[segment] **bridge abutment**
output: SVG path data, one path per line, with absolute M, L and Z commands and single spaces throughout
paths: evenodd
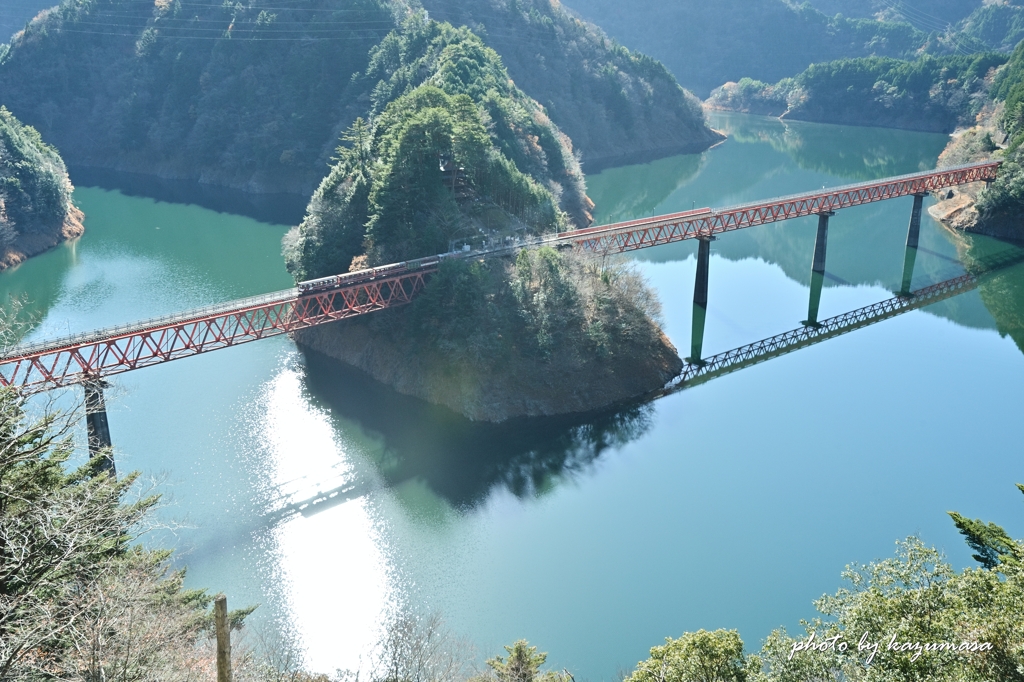
M 111 448 L 112 444 L 107 416 L 103 391 L 108 385 L 100 379 L 90 379 L 83 383 L 85 394 L 85 404 L 89 459 L 101 458 L 96 468 L 97 475 L 104 472 L 111 477 L 116 477 L 116 469 Z

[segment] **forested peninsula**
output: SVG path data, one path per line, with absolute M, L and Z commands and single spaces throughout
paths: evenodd
M 959 125 L 971 124 L 984 105 L 992 79 L 992 72 L 1007 61 L 1008 55 L 997 53 L 981 53 L 974 55 L 937 56 L 925 55 L 912 61 L 877 57 L 839 60 L 812 65 L 796 76 L 770 84 L 748 78 L 716 88 L 706 103 L 709 108 L 783 117 L 791 119 L 839 124 L 884 127 L 935 132 L 951 132 Z
M 46 144 L 36 130 L 19 122 L 6 108 L 0 106 L 0 270 L 13 266 L 66 240 L 80 236 L 84 230 L 82 212 L 72 203 L 71 194 L 73 189 L 64 164 L 56 149 Z
M 503 55 L 511 78 L 544 106 L 548 114 L 573 139 L 584 162 L 701 151 L 721 138 L 705 126 L 698 100 L 681 89 L 670 73 L 655 60 L 617 46 L 593 25 L 573 17 L 550 0 L 378 0 L 354 0 L 341 7 L 308 0 L 280 4 L 259 0 L 224 4 L 184 0 L 63 0 L 58 6 L 40 13 L 0 51 L 0 100 L 60 148 L 69 163 L 190 180 L 260 193 L 287 192 L 310 195 L 321 179 L 341 133 L 367 110 L 379 81 L 368 75 L 370 50 L 411 15 L 425 12 L 466 24 Z
M 305 220 L 284 240 L 287 265 L 298 280 L 447 251 L 454 245 L 480 246 L 589 225 L 591 204 L 568 137 L 548 117 L 542 107 L 512 84 L 499 56 L 468 29 L 414 17 L 372 52 L 369 71 L 379 84 L 367 114 L 370 124 L 359 118 L 344 136 L 346 144 L 337 150 L 337 161 L 312 198 Z M 521 252 L 513 259 L 448 259 L 410 306 L 298 332 L 299 345 L 348 362 L 402 392 L 447 406 L 476 420 L 501 421 L 514 417 L 591 411 L 662 387 L 683 365 L 657 324 L 658 302 L 639 276 L 622 265 L 591 260 L 548 248 Z

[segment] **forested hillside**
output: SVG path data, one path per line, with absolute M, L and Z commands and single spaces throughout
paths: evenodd
M 349 87 L 351 75 L 365 66 L 367 52 L 395 25 L 391 7 L 381 0 L 354 0 L 345 12 L 311 9 L 320 3 L 271 13 L 236 5 L 128 0 L 65 0 L 59 7 L 45 13 L 12 42 L 10 53 L 0 62 L 0 99 L 57 144 L 70 162 L 181 177 L 261 191 L 297 191 L 322 176 L 324 150 L 356 96 Z
M 374 49 L 368 73 L 378 83 L 367 111 L 368 125 L 360 118 L 346 134 L 335 165 L 315 193 L 304 222 L 289 233 L 284 246 L 288 268 L 300 280 L 448 251 L 450 247 L 493 245 L 532 235 L 588 225 L 591 205 L 569 143 L 540 106 L 511 83 L 498 55 L 468 29 L 414 18 Z M 519 252 L 517 259 L 447 260 L 407 309 L 382 311 L 368 319 L 349 320 L 296 333 L 298 343 L 355 365 L 398 390 L 449 407 L 477 420 L 502 421 L 511 417 L 588 411 L 639 395 L 664 385 L 682 364 L 656 324 L 657 301 L 638 276 L 618 266 L 590 261 L 546 249 Z
M 615 0 L 566 0 L 565 4 L 585 18 L 598 24 L 611 36 L 629 48 L 642 51 L 663 62 L 683 86 L 705 98 L 714 88 L 726 82 L 748 77 L 771 82 L 801 72 L 812 63 L 847 57 L 878 56 L 900 57 L 912 54 L 925 43 L 928 35 L 905 23 L 829 16 L 808 5 L 797 6 L 781 0 L 719 0 L 713 3 L 694 0 L 638 0 L 626 3 Z
M 876 18 L 908 23 L 925 32 L 944 31 L 946 27 L 959 21 L 984 4 L 982 0 L 892 0 L 809 0 L 810 5 L 831 16 L 840 13 L 846 16 L 862 18 Z
M 706 103 L 713 108 L 777 116 L 785 114 L 787 118 L 830 123 L 886 127 L 937 132 L 952 132 L 957 125 L 970 125 L 987 100 L 991 71 L 1007 61 L 1008 55 L 997 53 L 981 53 L 976 55 L 935 57 L 926 55 L 913 61 L 879 58 L 847 59 L 813 65 L 795 77 L 769 84 L 747 78 L 716 89 Z
M 498 55 L 469 30 L 414 17 L 373 51 L 367 75 L 376 85 L 366 116 L 368 125 L 361 117 L 345 135 L 336 163 L 315 193 L 305 221 L 291 232 L 285 258 L 298 281 L 348 271 L 354 257 L 365 255 L 372 266 L 446 252 L 454 239 L 473 241 L 485 232 L 491 239 L 589 226 L 592 204 L 586 196 L 582 174 L 567 139 L 534 101 L 511 83 Z
M 37 131 L 20 123 L 6 108 L 0 106 L 0 269 L 14 265 L 67 239 L 79 236 L 83 233 L 82 214 L 73 204 L 71 199 L 72 187 L 64 164 L 56 150 L 44 143 Z
M 651 157 L 653 152 L 670 149 L 680 152 L 700 151 L 719 139 L 704 127 L 702 114 L 698 113 L 699 101 L 678 87 L 677 80 L 661 63 L 639 52 L 633 52 L 606 39 L 604 31 L 565 12 L 557 0 L 421 0 L 431 17 L 457 26 L 468 25 L 499 53 L 514 82 L 542 105 L 582 153 L 586 171 L 595 169 L 595 162 L 621 161 Z
M 981 152 L 1004 159 L 998 178 L 992 185 L 981 191 L 977 201 L 977 222 L 971 229 L 985 233 L 1002 236 L 1024 241 L 1024 40 L 1016 48 L 1008 63 L 997 75 L 991 94 L 992 101 L 1002 106 L 993 121 L 997 139 L 1005 149 L 998 149 L 988 140 L 989 144 L 985 145 L 983 135 L 978 136 L 984 147 Z
M 285 4 L 262 0 L 221 4 L 183 0 L 65 0 L 13 38 L 8 55 L 0 57 L 0 99 L 60 147 L 70 163 L 141 172 L 259 191 L 311 192 L 320 179 L 340 133 L 367 107 L 375 84 L 363 76 L 370 49 L 412 13 L 420 10 L 403 0 L 353 0 L 343 3 L 302 0 Z M 466 20 L 478 23 L 486 38 L 509 49 L 509 74 L 518 83 L 533 85 L 555 121 L 575 140 L 584 160 L 630 153 L 705 149 L 716 137 L 705 127 L 699 107 L 657 62 L 606 43 L 595 28 L 575 20 L 545 0 L 511 2 L 454 0 L 439 4 L 437 12 L 466 12 Z

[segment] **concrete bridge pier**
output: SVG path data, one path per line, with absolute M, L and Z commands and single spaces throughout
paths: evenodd
M 819 218 L 812 262 L 808 316 L 803 325 L 816 327 L 824 278 L 827 252 L 827 236 L 830 217 L 835 213 L 830 211 L 819 214 Z
M 97 469 L 97 474 L 105 472 L 112 477 L 116 477 L 116 468 L 111 449 L 112 443 L 110 435 L 103 391 L 108 385 L 100 379 L 90 379 L 83 383 L 85 394 L 85 402 L 88 448 L 90 458 L 102 457 Z
M 914 194 L 914 203 L 908 231 L 902 280 L 899 295 L 905 296 L 910 294 L 913 273 L 918 247 L 924 193 Z
M 823 287 L 824 273 L 811 270 L 810 294 L 807 319 L 802 322 L 803 326 L 814 327 L 818 327 L 818 317 L 821 295 Z
M 701 364 L 702 349 L 708 298 L 708 282 L 710 251 L 710 244 L 714 237 L 707 236 L 698 238 L 697 266 L 694 293 L 691 344 L 691 354 L 685 360 L 692 364 Z

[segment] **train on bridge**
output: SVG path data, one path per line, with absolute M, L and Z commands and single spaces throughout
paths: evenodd
M 301 282 L 296 285 L 300 296 L 311 295 L 342 288 L 355 286 L 382 279 L 389 279 L 418 271 L 434 269 L 439 265 L 442 259 L 453 256 L 458 254 L 443 254 L 346 273 Z
M 567 247 L 573 245 L 577 239 L 607 232 L 627 230 L 634 227 L 651 225 L 651 218 L 634 220 L 591 227 L 559 233 L 542 235 L 524 239 L 519 238 L 490 248 L 454 251 L 416 259 L 301 282 L 296 285 L 300 296 L 316 294 L 407 274 L 419 271 L 436 269 L 443 260 L 452 258 L 485 257 L 513 253 L 524 246 L 540 246 Z M 715 213 L 711 208 L 706 207 L 657 217 L 659 221 L 668 222 L 686 219 L 690 220 L 702 217 L 710 217 Z

